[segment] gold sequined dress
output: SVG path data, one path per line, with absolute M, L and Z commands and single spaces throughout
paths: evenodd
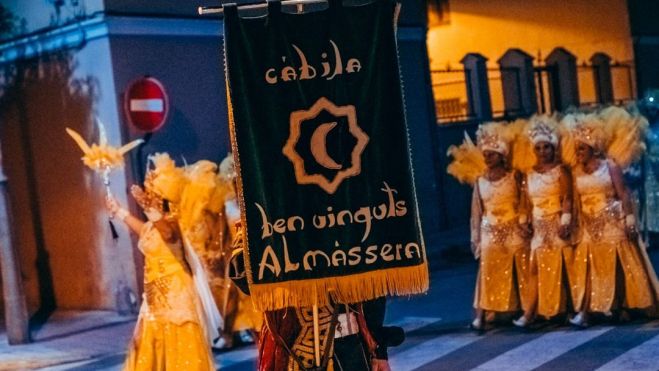
M 499 312 L 518 311 L 521 302 L 522 309 L 528 309 L 533 304 L 532 286 L 529 265 L 529 246 L 520 235 L 518 225 L 520 191 L 514 172 L 510 172 L 498 181 L 490 181 L 482 177 L 477 180 L 472 201 L 472 218 L 471 222 L 472 242 L 476 249 L 476 256 L 480 257 L 480 261 L 475 293 L 474 308 Z
M 145 258 L 144 287 L 144 299 L 123 370 L 214 370 L 214 362 L 210 352 L 210 346 L 200 313 L 202 304 L 194 285 L 190 270 L 184 258 L 184 252 L 181 243 L 167 244 L 150 222 L 143 227 L 138 245 Z
M 567 294 L 564 288 L 567 278 L 563 274 L 565 261 L 571 261 L 572 249 L 558 234 L 562 209 L 562 197 L 563 191 L 560 183 L 561 167 L 557 166 L 543 173 L 532 171 L 527 175 L 527 192 L 532 207 L 531 212 L 531 217 L 533 228 L 533 236 L 531 242 L 531 264 L 537 272 L 537 314 L 544 317 L 551 317 L 565 311 Z
M 592 174 L 585 173 L 580 165 L 575 171 L 575 186 L 580 204 L 580 241 L 576 249 L 573 270 L 576 274 L 575 290 L 573 292 L 575 307 L 585 311 L 606 313 L 618 306 L 629 308 L 649 308 L 656 304 L 653 282 L 657 280 L 651 267 L 636 243 L 630 242 L 625 233 L 624 217 L 621 202 L 617 199 L 607 161 L 601 161 L 599 166 Z

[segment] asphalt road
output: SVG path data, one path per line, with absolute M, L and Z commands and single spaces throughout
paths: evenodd
M 509 325 L 506 321 L 484 333 L 475 333 L 467 328 L 472 314 L 471 306 L 476 269 L 476 262 L 465 261 L 453 265 L 431 266 L 431 290 L 425 295 L 408 298 L 391 299 L 388 304 L 387 323 L 404 326 L 407 333 L 406 341 L 400 346 L 390 350 L 390 363 L 393 370 L 567 370 L 572 371 L 589 370 L 634 371 L 659 370 L 659 320 L 652 321 L 639 319 L 623 324 L 615 324 L 603 321 L 587 329 L 574 329 L 561 322 L 536 324 L 530 330 L 520 330 Z M 216 354 L 219 369 L 227 371 L 242 371 L 254 369 L 256 364 L 256 351 L 254 346 L 247 346 L 230 351 Z M 123 353 L 112 353 L 81 362 L 48 368 L 50 370 L 119 370 L 123 359 Z M 651 255 L 657 267 L 659 262 L 659 251 L 653 251 Z

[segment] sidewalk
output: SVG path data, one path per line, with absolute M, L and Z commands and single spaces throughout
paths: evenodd
M 48 319 L 47 323 L 39 328 L 32 328 L 32 334 L 33 342 L 29 344 L 9 346 L 5 331 L 0 332 L 0 370 L 28 370 L 57 365 L 72 364 L 110 354 L 123 353 L 132 333 L 136 317 L 128 316 L 119 316 L 115 312 L 105 311 L 57 311 Z

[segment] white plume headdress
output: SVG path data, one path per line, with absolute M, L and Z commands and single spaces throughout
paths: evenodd
M 453 157 L 453 161 L 447 166 L 447 172 L 462 183 L 474 184 L 478 178 L 484 174 L 486 167 L 483 155 L 483 151 L 493 151 L 499 153 L 508 159 L 515 134 L 512 126 L 504 122 L 493 122 L 480 125 L 476 133 L 477 141 L 476 145 L 465 131 L 464 140 L 461 145 L 448 147 L 447 156 Z
M 577 141 L 587 144 L 597 152 L 603 153 L 624 169 L 641 156 L 646 147 L 644 141 L 649 122 L 643 116 L 631 114 L 621 107 L 611 106 L 598 112 L 586 114 L 579 113 L 568 115 L 563 119 L 562 123 L 569 133 L 564 140 L 563 146 L 563 160 L 572 165 L 576 164 L 576 154 L 574 149 Z
M 455 177 L 459 182 L 473 185 L 476 181 L 485 171 L 486 167 L 482 153 L 474 143 L 466 132 L 464 134 L 464 140 L 462 144 L 458 146 L 453 145 L 448 148 L 447 155 L 453 157 L 453 161 L 447 166 L 447 173 Z
M 558 123 L 554 117 L 547 115 L 533 115 L 529 121 L 529 126 L 528 135 L 533 145 L 543 141 L 551 144 L 556 148 L 558 147 L 559 141 Z
M 506 123 L 493 122 L 480 125 L 476 133 L 478 147 L 482 151 L 493 151 L 501 154 L 507 157 L 510 151 L 510 140 L 506 128 Z
M 610 106 L 599 112 L 599 116 L 604 126 L 604 130 L 608 138 L 608 145 L 606 151 L 607 156 L 613 159 L 621 168 L 626 168 L 641 157 L 646 148 L 645 142 L 645 138 L 649 124 L 645 117 L 638 115 L 633 115 L 623 108 L 615 106 Z

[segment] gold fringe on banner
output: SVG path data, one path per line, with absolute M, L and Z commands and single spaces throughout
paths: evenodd
M 254 306 L 261 311 L 275 310 L 290 307 L 305 307 L 315 305 L 323 306 L 329 303 L 330 299 L 335 302 L 350 304 L 369 300 L 388 295 L 400 296 L 418 294 L 426 292 L 429 287 L 429 283 L 427 263 L 409 267 L 392 268 L 343 276 L 265 284 L 250 284 L 250 293 Z M 314 291 L 318 295 L 313 295 Z

